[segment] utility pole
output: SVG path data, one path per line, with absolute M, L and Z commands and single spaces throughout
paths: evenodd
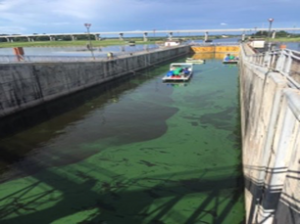
M 272 24 L 274 20 L 273 18 L 270 18 L 268 19 L 269 23 L 268 38 L 267 37 L 268 43 L 268 51 L 272 50 L 271 49 L 270 37 L 271 33 Z
M 95 60 L 94 53 L 93 52 L 93 48 L 90 37 L 90 31 L 89 31 L 91 24 L 89 23 L 85 23 L 84 26 L 86 27 L 88 36 L 89 43 L 89 47 L 88 48 L 91 52 L 91 54 L 94 60 Z
M 296 33 L 295 35 L 296 31 L 297 30 L 294 30 L 294 34 L 293 37 L 296 37 Z M 294 24 L 293 28 L 295 29 L 296 28 L 296 24 Z

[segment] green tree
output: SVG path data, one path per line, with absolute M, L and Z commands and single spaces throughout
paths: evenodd
M 291 35 L 287 32 L 282 30 L 278 32 L 276 32 L 276 37 L 287 37 Z

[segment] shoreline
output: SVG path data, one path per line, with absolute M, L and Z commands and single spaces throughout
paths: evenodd
M 86 48 L 89 43 L 88 41 L 84 40 L 82 41 L 46 41 L 26 42 L 0 42 L 0 49 L 3 48 L 24 47 L 82 47 Z M 103 47 L 121 45 L 125 46 L 129 46 L 127 41 L 122 41 L 118 40 L 112 41 L 97 41 L 93 40 L 95 41 L 91 41 L 92 47 Z M 136 45 L 151 44 L 155 44 L 156 41 L 136 41 Z
M 58 47 L 79 47 L 86 48 L 89 43 L 87 40 L 81 40 L 77 41 L 47 41 L 25 42 L 0 42 L 0 49 L 3 48 L 26 47 L 53 47 L 51 48 Z M 104 47 L 120 45 L 127 46 L 131 46 L 129 45 L 128 44 L 128 40 L 120 41 L 122 40 L 106 40 L 98 41 L 92 40 L 94 41 L 91 41 L 93 47 Z M 294 43 L 300 43 L 300 37 L 298 38 L 280 38 L 272 39 L 268 40 L 271 42 Z M 149 41 L 136 40 L 136 45 L 140 45 L 157 44 L 158 40 L 147 40 Z

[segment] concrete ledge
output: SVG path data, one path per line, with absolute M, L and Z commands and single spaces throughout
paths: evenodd
M 82 62 L 69 62 L 35 63 L 24 63 L 6 64 L 0 65 L 0 118 L 46 102 L 90 87 L 96 85 L 103 83 L 152 66 L 190 53 L 190 46 L 180 46 L 182 47 L 171 48 L 149 52 L 139 53 L 132 56 L 118 58 L 113 60 Z

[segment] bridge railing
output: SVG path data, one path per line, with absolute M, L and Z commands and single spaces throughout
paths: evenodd
M 106 54 L 107 56 L 107 52 L 102 52 L 102 54 L 96 54 L 97 52 L 96 51 L 94 56 L 93 58 L 91 54 L 86 56 L 67 56 L 47 55 L 49 56 L 39 55 L 0 55 L 0 64 L 21 63 L 43 62 L 77 62 L 98 61 L 104 61 L 108 60 Z M 157 46 L 145 47 L 145 48 L 130 52 L 128 51 L 113 52 L 114 54 L 114 58 L 120 58 L 143 53 L 148 52 L 152 52 L 158 50 L 163 50 L 161 47 L 160 49 L 158 45 Z
M 197 46 L 227 46 L 237 45 L 241 44 L 238 42 L 195 42 L 193 41 L 189 43 L 190 45 Z
M 86 61 L 93 61 L 94 59 L 90 56 L 85 56 L 87 57 L 81 56 L 37 56 L 31 55 L 33 56 L 25 56 L 5 55 L 1 55 L 0 58 L 0 62 L 1 64 L 12 63 L 21 63 L 40 62 L 60 62 L 58 61 L 67 62 Z M 96 58 L 96 60 L 99 60 L 99 58 Z M 102 58 L 103 61 L 106 58 Z
M 282 49 L 280 50 L 276 50 L 268 51 L 261 53 L 254 53 L 250 54 L 245 51 L 245 55 L 243 56 L 247 57 L 249 62 L 259 66 L 266 67 L 271 71 L 274 71 L 279 72 L 285 76 L 289 81 L 290 82 L 290 86 L 295 88 L 300 89 L 300 52 L 299 52 L 292 50 L 286 49 Z M 246 46 L 244 45 L 244 47 L 248 47 Z

